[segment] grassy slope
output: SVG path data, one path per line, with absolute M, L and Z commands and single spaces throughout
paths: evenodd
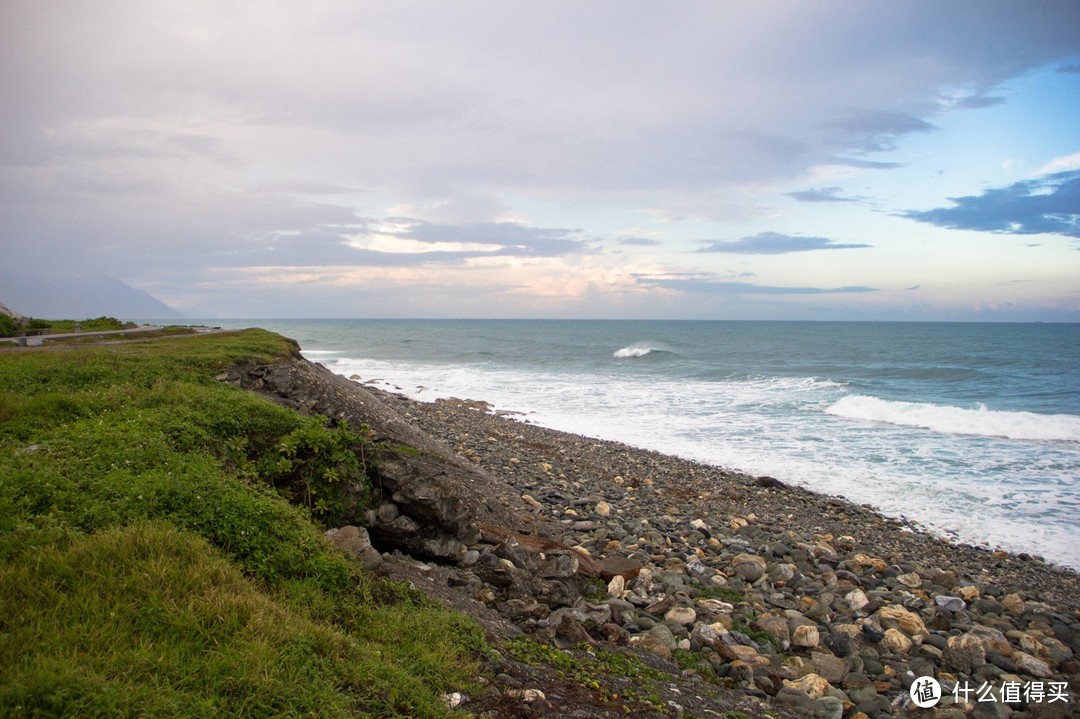
M 287 342 L 274 334 L 251 331 L 123 345 L 38 351 L 0 350 L 0 716 L 442 716 L 441 692 L 467 690 L 477 668 L 469 653 L 483 647 L 482 636 L 471 622 L 432 606 L 417 594 L 373 578 L 330 548 L 305 509 L 285 502 L 282 492 L 295 496 L 300 465 L 295 437 L 314 437 L 309 460 L 326 463 L 315 444 L 338 442 L 338 436 L 317 422 L 212 379 L 219 370 L 242 360 L 268 359 L 291 351 Z M 337 464 L 317 470 L 320 477 L 337 478 Z

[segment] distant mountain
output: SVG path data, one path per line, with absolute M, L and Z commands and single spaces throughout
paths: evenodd
M 36 318 L 59 319 L 80 319 L 109 316 L 123 320 L 140 319 L 182 319 L 183 315 L 148 293 L 130 286 L 105 274 L 86 277 L 24 275 L 0 275 L 0 297 L 10 307 L 18 307 L 20 313 Z
M 24 318 L 22 314 L 10 309 L 1 303 L 0 304 L 0 314 L 5 315 L 11 318 L 17 322 L 21 322 Z

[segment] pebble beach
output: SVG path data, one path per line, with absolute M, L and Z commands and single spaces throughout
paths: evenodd
M 486 605 L 538 640 L 568 647 L 587 638 L 630 646 L 662 658 L 681 657 L 689 675 L 699 673 L 767 706 L 808 716 L 833 717 L 942 716 L 1075 716 L 1080 695 L 1080 583 L 1074 571 L 1047 564 L 1039 557 L 949 543 L 899 519 L 884 517 L 872 508 L 788 485 L 781 478 L 761 477 L 531 425 L 522 417 L 495 416 L 483 402 L 453 400 L 421 403 L 390 392 L 371 390 L 405 419 L 504 483 L 511 511 L 543 521 L 550 537 L 593 558 L 623 557 L 639 569 L 601 581 L 598 594 L 561 608 L 536 597 L 479 591 Z M 494 552 L 490 546 L 476 545 L 449 583 L 484 586 L 483 556 Z M 935 677 L 942 697 L 931 709 L 912 705 L 912 684 L 924 677 Z

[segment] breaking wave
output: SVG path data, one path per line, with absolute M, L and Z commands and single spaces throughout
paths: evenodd
M 844 418 L 880 422 L 896 425 L 921 428 L 944 433 L 997 437 L 1025 440 L 1080 442 L 1080 416 L 1065 414 L 1042 414 L 1027 412 L 988 410 L 984 405 L 973 409 L 927 403 L 891 401 L 863 395 L 849 395 L 837 401 L 825 410 L 828 414 Z
M 613 353 L 613 357 L 622 359 L 631 358 L 638 358 L 653 354 L 675 354 L 672 349 L 659 343 L 643 341 L 638 341 L 617 350 Z

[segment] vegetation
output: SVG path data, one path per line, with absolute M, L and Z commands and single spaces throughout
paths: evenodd
M 592 690 L 601 702 L 616 705 L 630 716 L 637 710 L 666 711 L 657 689 L 659 684 L 670 680 L 670 676 L 643 663 L 641 659 L 631 654 L 599 648 L 583 644 L 572 650 L 563 650 L 523 636 L 508 641 L 505 648 L 515 660 L 534 666 L 549 666 L 563 678 Z
M 9 337 L 17 335 L 20 330 L 18 323 L 10 316 L 1 312 L 0 313 L 0 337 Z
M 136 327 L 134 323 L 125 323 L 113 317 L 104 316 L 85 319 L 80 321 L 68 319 L 60 320 L 53 320 L 33 318 L 27 318 L 20 323 L 8 315 L 0 313 L 0 337 L 10 337 L 26 331 L 36 331 L 47 330 L 53 333 L 70 333 L 76 331 L 76 325 L 82 332 L 89 332 L 118 330 Z
M 316 520 L 337 521 L 358 510 L 370 467 L 370 447 L 364 433 L 300 415 L 212 378 L 241 361 L 267 361 L 295 350 L 283 337 L 253 330 L 112 346 L 0 351 L 0 716 L 443 716 L 449 713 L 439 698 L 446 691 L 471 691 L 484 638 L 473 622 L 438 608 L 413 590 L 372 577 L 330 546 Z

